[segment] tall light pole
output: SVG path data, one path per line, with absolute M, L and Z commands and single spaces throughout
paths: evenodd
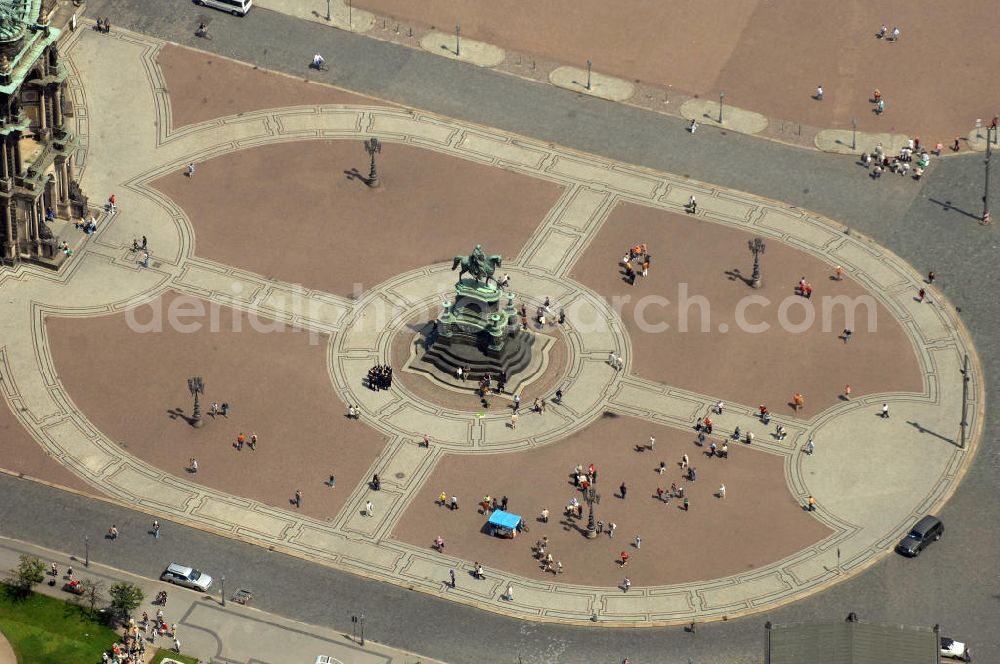
M 852 121 L 852 150 L 856 150 L 856 140 L 857 122 L 857 118 L 853 116 Z
M 589 511 L 587 530 L 586 538 L 591 539 L 597 538 L 594 508 L 594 503 L 599 504 L 600 500 L 600 495 L 592 485 L 584 491 L 584 498 L 588 505 Z
M 367 182 L 368 186 L 373 188 L 380 186 L 380 183 L 377 171 L 376 162 L 376 154 L 381 153 L 381 143 L 378 138 L 372 137 L 364 142 L 365 151 L 369 154 L 371 159 L 370 164 L 370 170 Z
M 85 535 L 85 567 L 89 567 L 89 535 Z
M 224 575 L 221 578 L 221 604 L 224 608 L 226 605 L 225 582 L 226 579 Z
M 719 98 L 719 102 L 720 106 L 719 111 L 719 124 L 722 124 L 724 119 L 723 110 L 724 99 L 725 95 L 724 91 L 720 91 Z
M 748 241 L 748 249 L 753 255 L 754 260 L 753 267 L 753 271 L 750 285 L 754 288 L 760 288 L 762 284 L 760 270 L 759 256 L 765 252 L 766 246 L 762 238 L 758 237 Z
M 592 60 L 588 59 L 587 62 L 587 81 L 586 88 L 588 91 L 592 89 Z
M 327 7 L 326 20 L 329 21 L 331 20 L 331 0 L 327 0 Z
M 202 427 L 204 423 L 201 414 L 199 395 L 204 392 L 204 383 L 201 377 L 188 378 L 188 386 L 190 391 L 194 398 L 193 414 L 191 424 L 196 428 Z
M 995 125 L 987 126 L 986 147 L 985 170 L 985 177 L 983 201 L 983 212 L 980 224 L 987 225 L 991 222 L 989 208 L 989 191 L 990 177 L 991 147 L 990 135 L 991 129 L 995 134 L 1000 128 Z
M 967 353 L 964 357 L 963 369 L 961 371 L 963 378 L 963 389 L 962 412 L 960 427 L 960 448 L 965 449 L 968 421 L 967 422 L 968 403 L 968 388 L 970 379 L 969 372 L 969 358 Z
M 456 57 L 460 57 L 460 24 L 457 24 L 455 29 L 456 35 Z

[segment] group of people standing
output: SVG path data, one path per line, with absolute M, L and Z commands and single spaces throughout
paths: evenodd
M 644 277 L 648 276 L 651 255 L 648 252 L 645 244 L 641 243 L 634 246 L 629 249 L 624 256 L 621 261 L 625 271 L 624 278 L 630 285 L 634 285 L 638 273 Z
M 374 391 L 386 390 L 391 389 L 393 373 L 391 366 L 378 364 L 369 369 L 367 376 L 367 386 Z

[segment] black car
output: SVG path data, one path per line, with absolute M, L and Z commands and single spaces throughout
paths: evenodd
M 944 530 L 943 524 L 937 517 L 929 515 L 922 518 L 901 541 L 897 544 L 896 551 L 910 557 L 915 557 L 929 544 L 940 539 Z

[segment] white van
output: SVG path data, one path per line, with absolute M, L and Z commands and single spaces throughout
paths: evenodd
M 245 16 L 249 11 L 253 4 L 253 0 L 194 0 L 195 4 L 214 8 L 231 13 L 235 16 Z

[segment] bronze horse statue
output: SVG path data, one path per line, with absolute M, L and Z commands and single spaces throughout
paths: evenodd
M 491 277 L 496 282 L 494 275 L 495 270 L 502 265 L 502 255 L 485 255 L 480 245 L 476 245 L 474 252 L 468 256 L 458 255 L 454 258 L 452 270 L 461 267 L 459 281 L 467 272 L 475 278 L 477 283 L 481 280 L 488 284 Z

